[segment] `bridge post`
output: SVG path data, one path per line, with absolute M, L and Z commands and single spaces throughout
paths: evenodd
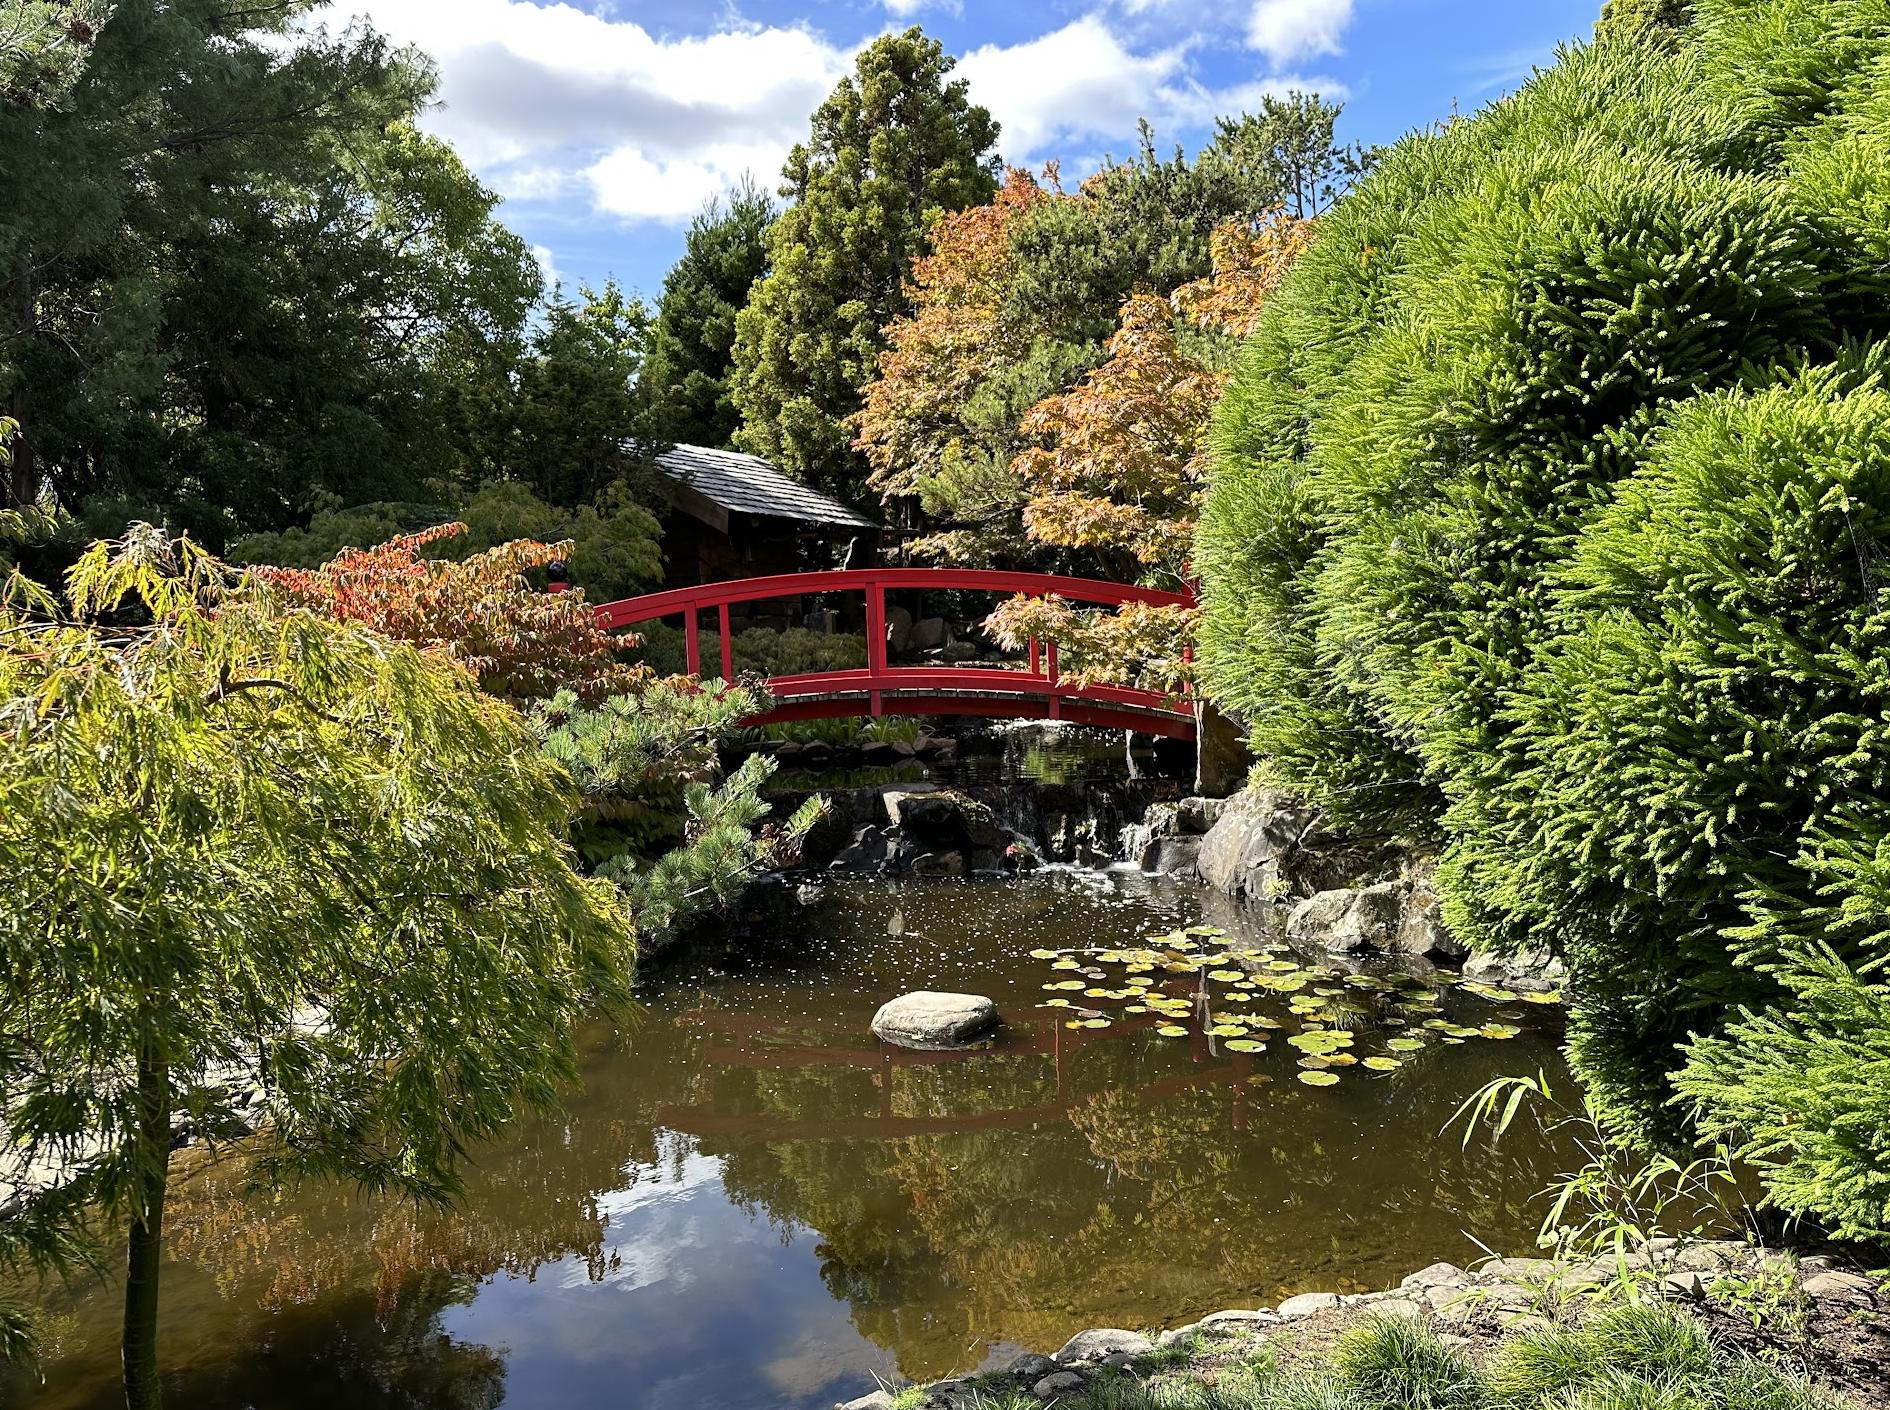
M 730 615 L 729 605 L 723 602 L 719 607 L 719 625 L 722 677 L 725 682 L 732 681 L 734 677 Z
M 1048 718 L 1052 720 L 1062 719 L 1059 683 L 1058 643 L 1052 639 L 1047 642 L 1046 676 L 1050 684 L 1050 691 L 1048 699 Z
M 875 578 L 868 582 L 866 588 L 866 625 L 867 667 L 869 684 L 869 713 L 876 718 L 883 713 L 882 697 L 877 685 L 888 670 L 884 586 Z
M 699 609 L 692 604 L 685 613 L 685 630 L 686 670 L 689 675 L 699 677 L 701 669 L 699 630 Z

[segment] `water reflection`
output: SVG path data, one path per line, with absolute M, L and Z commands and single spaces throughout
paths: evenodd
M 324 1187 L 262 1201 L 245 1195 L 240 1161 L 196 1170 L 179 1184 L 164 1332 L 173 1404 L 193 1406 L 561 1406 L 817 1408 L 871 1388 L 874 1374 L 931 1378 L 977 1366 L 997 1349 L 1050 1348 L 1084 1324 L 1146 1325 L 1307 1289 L 1375 1287 L 1431 1260 L 1526 1248 L 1538 1211 L 1529 1201 L 1559 1157 L 1518 1134 L 1500 1155 L 1464 1155 L 1442 1126 L 1461 1097 L 1495 1074 L 1557 1065 L 1550 1034 L 1426 1051 L 1400 1070 L 1318 1091 L 1295 1082 L 1291 1049 L 1246 1056 L 1154 1035 L 1138 1022 L 1074 1032 L 1037 1007 L 1046 970 L 1029 949 L 1119 942 L 1200 920 L 1252 931 L 1264 922 L 1189 889 L 1052 874 L 1014 883 L 835 883 L 768 954 L 697 955 L 648 976 L 648 1007 L 631 1035 L 594 1034 L 568 1110 L 479 1155 L 465 1208 L 449 1215 Z M 973 988 L 996 997 L 1008 1018 L 1003 1042 L 972 1057 L 882 1051 L 865 1031 L 873 1006 L 892 993 L 923 986 Z M 14 1387 L 14 1401 L 45 1410 L 109 1405 L 116 1375 L 114 1289 L 48 1298 L 61 1337 L 43 1387 Z

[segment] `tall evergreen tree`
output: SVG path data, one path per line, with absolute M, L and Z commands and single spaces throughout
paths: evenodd
M 987 202 L 996 190 L 996 122 L 968 97 L 965 81 L 948 77 L 955 62 L 916 27 L 872 42 L 814 115 L 810 140 L 795 147 L 785 167 L 782 194 L 794 199 L 769 233 L 772 269 L 737 318 L 733 398 L 743 418 L 736 443 L 779 463 L 792 473 L 847 498 L 861 498 L 867 473 L 846 420 L 860 406 L 860 389 L 872 376 L 884 325 L 908 308 L 903 281 L 933 215 Z
M 777 212 L 770 196 L 746 180 L 725 203 L 713 199 L 691 224 L 683 256 L 665 277 L 641 384 L 646 432 L 657 441 L 723 447 L 730 445 L 741 420 L 729 388 L 738 312 L 768 268 L 767 234 Z

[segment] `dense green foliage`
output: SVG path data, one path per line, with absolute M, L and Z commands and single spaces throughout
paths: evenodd
M 162 517 L 215 543 L 239 529 L 286 525 L 317 491 L 349 501 L 411 493 L 428 477 L 448 473 L 462 415 L 457 389 L 501 376 L 541 279 L 526 245 L 491 219 L 496 198 L 473 180 L 450 149 L 411 125 L 433 87 L 430 74 L 369 30 L 332 35 L 300 25 L 306 2 L 258 8 L 235 0 L 124 0 L 99 10 L 95 32 L 74 12 L 59 58 L 84 50 L 84 66 L 66 65 L 57 85 L 20 80 L 34 56 L 0 53 L 0 84 L 27 97 L 0 107 L 0 181 L 9 195 L 0 223 L 0 394 L 23 429 L 6 489 L 14 505 L 52 496 L 69 511 L 91 506 L 116 529 L 130 516 Z
M 10 881 L 0 898 L 0 1123 L 8 1133 L 0 1264 L 67 1266 L 98 1236 L 129 1233 L 125 1366 L 128 1403 L 155 1406 L 157 1279 L 168 1166 L 178 1129 L 214 1144 L 252 1133 L 256 1174 L 271 1181 L 325 1173 L 434 1200 L 454 1192 L 461 1152 L 574 1075 L 570 1026 L 582 1014 L 626 999 L 633 941 L 615 888 L 577 874 L 564 834 L 577 800 L 563 771 L 542 753 L 520 716 L 446 660 L 283 602 L 271 588 L 142 528 L 121 546 L 94 545 L 69 576 L 63 604 L 15 576 L 0 621 L 0 861 Z
M 1611 1118 L 1644 1131 L 1670 1126 L 1676 1069 L 1685 1114 L 1769 1164 L 1774 1197 L 1852 1232 L 1890 1230 L 1869 1079 L 1890 1054 L 1867 977 L 1887 954 L 1875 860 L 1885 843 L 1882 642 L 1890 611 L 1878 565 L 1890 526 L 1890 441 L 1884 437 L 1885 214 L 1890 202 L 1890 13 L 1879 0 L 1704 0 L 1668 42 L 1604 35 L 1478 118 L 1407 139 L 1334 211 L 1263 317 L 1216 421 L 1217 464 L 1196 558 L 1209 583 L 1201 662 L 1212 691 L 1246 719 L 1270 771 L 1309 792 L 1341 823 L 1445 839 L 1441 884 L 1449 921 L 1474 946 L 1561 945 L 1574 971 L 1573 1053 Z
M 315 569 L 347 548 L 367 548 L 450 520 L 465 524 L 467 532 L 426 545 L 428 558 L 465 559 L 517 540 L 571 544 L 567 564 L 572 582 L 593 602 L 609 602 L 646 588 L 661 576 L 660 525 L 643 501 L 630 478 L 610 484 L 595 502 L 570 511 L 545 503 L 521 482 L 501 480 L 489 482 L 456 505 L 387 502 L 317 510 L 306 526 L 240 538 L 230 548 L 233 562 Z
M 867 475 L 846 423 L 872 370 L 884 325 L 907 307 L 902 283 L 930 219 L 938 213 L 985 202 L 995 191 L 997 125 L 983 108 L 969 102 L 965 81 L 948 77 L 954 61 L 915 28 L 877 39 L 858 54 L 855 69 L 813 115 L 811 138 L 793 148 L 780 191 L 793 202 L 771 226 L 767 242 L 771 267 L 736 318 L 733 399 L 743 418 L 737 443 L 840 498 L 859 498 Z
M 741 420 L 729 391 L 737 316 L 757 281 L 768 272 L 767 235 L 776 213 L 768 194 L 744 184 L 723 204 L 716 200 L 691 224 L 682 256 L 665 277 L 641 383 L 647 409 L 646 434 L 656 442 L 729 447 Z
M 588 709 L 567 691 L 538 706 L 531 717 L 547 754 L 566 768 L 578 784 L 583 802 L 572 836 L 581 853 L 626 892 L 642 943 L 656 942 L 694 915 L 731 903 L 760 870 L 791 863 L 801 839 L 825 809 L 820 799 L 811 800 L 789 817 L 768 822 L 772 807 L 759 794 L 776 769 L 772 760 L 756 754 L 722 781 L 716 743 L 732 733 L 738 720 L 764 708 L 765 698 L 746 686 L 706 691 L 688 679 L 663 679 Z

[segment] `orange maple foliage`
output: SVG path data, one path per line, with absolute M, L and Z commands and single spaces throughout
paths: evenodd
M 1313 237 L 1313 223 L 1274 211 L 1255 221 L 1226 223 L 1212 234 L 1213 274 L 1179 289 L 1171 301 L 1141 293 L 1126 300 L 1105 361 L 1072 389 L 1037 404 L 1022 421 L 1021 430 L 1038 441 L 1011 462 L 1025 490 L 1023 525 L 1030 538 L 1042 544 L 1092 550 L 1119 573 L 1178 585 L 1184 580 L 1206 476 L 1205 436 L 1227 375 L 1184 344 L 1184 332 L 1235 339 L 1251 334 L 1272 291 Z M 1062 641 L 1080 672 L 1094 678 L 1131 679 L 1173 690 L 1188 676 L 1185 647 L 1194 609 L 1125 608 L 1114 614 L 1081 613 L 1065 604 L 1018 597 L 1000 606 L 985 624 L 994 639 L 1013 647 L 1035 636 Z
M 1024 418 L 1022 430 L 1041 443 L 1018 454 L 1011 466 L 1029 492 L 1024 514 L 1025 531 L 1041 544 L 1092 549 L 1130 571 L 1158 570 L 1177 580 L 1190 543 L 1202 485 L 1201 444 L 1225 377 L 1183 351 L 1170 303 L 1153 295 L 1132 295 L 1123 305 L 1120 327 L 1107 344 L 1109 358 L 1070 390 L 1039 403 Z
M 631 643 L 601 630 L 581 592 L 547 593 L 533 588 L 524 574 L 569 555 L 571 545 L 517 539 L 458 562 L 423 558 L 426 547 L 467 532 L 464 524 L 449 523 L 391 540 L 374 548 L 346 550 L 316 570 L 261 566 L 250 571 L 295 604 L 367 626 L 388 637 L 443 652 L 469 669 L 489 693 L 516 700 L 543 698 L 567 687 L 588 700 L 636 689 L 652 678 L 648 669 L 619 662 L 615 650 Z
M 876 378 L 865 388 L 862 409 L 854 415 L 855 444 L 872 466 L 870 483 L 884 496 L 919 493 L 927 479 L 950 469 L 953 459 L 971 450 L 959 412 L 1004 358 L 1026 340 L 1008 325 L 1004 297 L 1016 271 L 1007 233 L 1012 219 L 1045 200 L 1070 198 L 1047 193 L 1028 173 L 1012 168 L 992 203 L 942 215 L 932 227 L 929 253 L 915 260 L 907 290 L 915 311 L 887 325 Z
M 1173 297 L 1176 311 L 1203 331 L 1243 338 L 1255 331 L 1267 302 L 1297 258 L 1310 246 L 1316 234 L 1316 220 L 1291 216 L 1277 208 L 1253 222 L 1235 221 L 1218 226 L 1210 235 L 1212 274 L 1179 288 Z

